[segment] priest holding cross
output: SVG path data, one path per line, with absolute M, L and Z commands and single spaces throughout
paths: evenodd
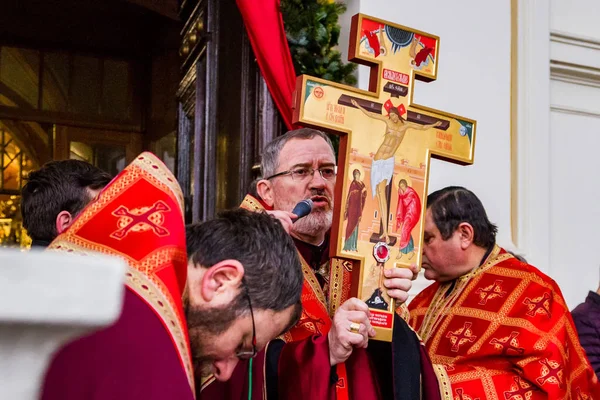
M 390 232 L 388 226 L 397 212 L 389 206 L 392 196 L 398 196 L 398 181 L 418 192 L 418 199 L 425 199 L 428 161 L 431 154 L 457 162 L 472 163 L 475 122 L 412 104 L 412 93 L 415 77 L 425 80 L 435 80 L 437 68 L 438 38 L 361 15 L 354 18 L 350 52 L 352 59 L 372 66 L 370 91 L 365 91 L 306 76 L 299 77 L 294 104 L 296 122 L 313 127 L 291 131 L 267 145 L 263 151 L 261 168 L 263 179 L 255 187 L 259 198 L 247 196 L 241 207 L 256 210 L 267 210 L 287 227 L 301 256 L 304 278 L 302 301 L 304 311 L 298 324 L 257 356 L 252 364 L 240 362 L 229 383 L 213 382 L 210 376 L 200 376 L 201 398 L 239 398 L 250 390 L 253 398 L 365 400 L 376 399 L 440 399 L 440 391 L 431 363 L 417 336 L 396 313 L 395 299 L 404 302 L 410 287 L 410 264 L 421 261 L 422 214 L 416 216 L 412 234 L 418 260 L 390 262 L 392 253 L 401 251 L 395 245 L 400 235 Z M 311 199 L 315 205 L 312 213 L 296 222 L 291 210 L 303 199 Z M 321 130 L 343 134 L 337 162 L 330 141 Z M 431 49 L 415 63 L 409 51 L 415 40 Z M 352 219 L 342 217 L 360 180 L 359 204 L 353 207 Z M 352 245 L 343 250 L 345 232 L 352 237 Z M 401 304 L 397 312 L 406 316 L 406 308 Z

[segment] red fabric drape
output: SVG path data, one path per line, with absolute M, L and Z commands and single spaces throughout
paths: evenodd
M 236 0 L 246 27 L 250 41 L 260 69 L 273 99 L 288 129 L 292 129 L 292 95 L 295 88 L 296 77 L 289 47 L 287 41 L 280 8 L 280 0 Z

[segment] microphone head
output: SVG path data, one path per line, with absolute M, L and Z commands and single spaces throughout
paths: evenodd
M 299 219 L 309 214 L 312 210 L 314 205 L 312 200 L 310 199 L 305 199 L 296 204 L 296 205 L 292 211 L 293 214 L 297 215 Z

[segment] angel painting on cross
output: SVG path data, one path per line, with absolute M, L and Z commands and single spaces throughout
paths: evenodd
M 403 255 L 408 255 L 408 260 L 411 260 L 415 254 L 415 247 L 412 235 L 412 231 L 419 221 L 421 213 L 421 200 L 417 191 L 410 187 L 406 179 L 400 179 L 398 187 L 398 200 L 396 216 L 396 232 L 400 233 L 399 246 L 399 251 L 396 260 L 402 259 Z
M 425 63 L 425 66 L 428 62 L 428 58 L 434 50 L 433 47 L 428 46 L 422 43 L 416 35 L 414 35 L 409 49 L 410 63 L 413 68 L 419 69 L 422 63 Z

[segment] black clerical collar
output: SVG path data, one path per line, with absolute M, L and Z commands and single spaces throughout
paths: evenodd
M 487 250 L 480 262 L 479 266 L 477 267 L 481 267 L 485 262 L 492 252 L 495 247 L 495 243 L 493 243 Z
M 329 231 L 325 236 L 324 241 L 319 245 L 315 245 L 307 243 L 296 238 L 293 238 L 296 247 L 304 259 L 314 270 L 318 270 L 321 265 L 329 260 Z

